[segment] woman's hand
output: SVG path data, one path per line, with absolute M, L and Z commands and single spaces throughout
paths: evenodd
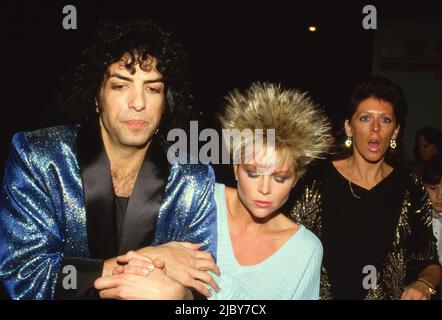
M 99 292 L 100 298 L 105 299 L 136 300 L 173 300 L 192 299 L 192 292 L 179 283 L 171 279 L 165 274 L 164 270 L 156 269 L 149 273 L 149 277 L 126 273 L 111 276 L 101 277 L 95 281 L 94 286 Z
M 403 293 L 401 297 L 401 300 L 429 300 L 431 299 L 431 295 L 428 290 L 428 287 L 423 283 L 419 281 L 416 281 L 407 286 Z
M 163 245 L 152 247 L 147 247 L 136 251 L 139 253 L 147 256 L 153 260 L 157 267 L 163 264 L 166 275 L 185 286 L 196 290 L 205 296 L 209 297 L 212 295 L 206 285 L 208 285 L 218 292 L 220 289 L 208 271 L 220 275 L 219 269 L 209 252 L 200 251 L 201 245 L 184 242 L 170 242 Z M 123 260 L 121 262 L 131 260 L 129 259 Z

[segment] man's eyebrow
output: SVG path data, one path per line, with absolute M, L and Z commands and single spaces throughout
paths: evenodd
M 108 77 L 109 78 L 115 77 L 116 78 L 130 82 L 132 82 L 134 81 L 130 78 L 122 75 L 118 73 L 112 72 L 114 73 L 110 73 Z
M 155 83 L 159 82 L 164 83 L 164 79 L 161 77 L 158 78 L 149 80 L 145 80 L 144 83 Z
M 130 82 L 133 82 L 133 79 L 129 77 L 124 76 L 118 73 L 112 72 L 114 73 L 110 73 L 108 78 L 112 78 L 113 77 Z M 164 82 L 164 79 L 161 77 L 157 78 L 148 80 L 145 80 L 144 83 L 151 83 Z

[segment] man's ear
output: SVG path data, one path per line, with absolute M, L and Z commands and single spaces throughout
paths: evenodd
M 352 137 L 352 131 L 349 120 L 347 118 L 344 123 L 345 132 L 347 137 Z

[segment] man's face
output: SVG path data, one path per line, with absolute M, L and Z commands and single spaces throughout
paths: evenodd
M 109 66 L 107 72 L 107 76 L 102 85 L 97 102 L 97 105 L 100 111 L 100 123 L 102 130 L 102 134 L 107 135 L 110 141 L 117 146 L 134 147 L 142 147 L 150 140 L 159 125 L 164 108 L 164 83 L 161 75 L 155 68 L 155 60 L 152 60 L 152 67 L 147 71 L 140 69 L 138 63 L 135 67 L 135 73 L 131 74 L 122 63 L 118 62 Z

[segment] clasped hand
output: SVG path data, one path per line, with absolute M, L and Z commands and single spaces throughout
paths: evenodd
M 131 251 L 126 254 L 116 258 L 117 265 L 113 268 L 112 276 L 103 276 L 95 281 L 95 288 L 99 290 L 101 298 L 112 299 L 187 299 L 192 297 L 190 288 L 194 289 L 208 297 L 212 296 L 207 285 L 219 292 L 220 288 L 209 273 L 210 271 L 220 276 L 220 272 L 210 253 L 201 251 L 201 245 L 185 242 L 168 242 L 170 243 L 154 247 L 146 247 L 136 251 Z

